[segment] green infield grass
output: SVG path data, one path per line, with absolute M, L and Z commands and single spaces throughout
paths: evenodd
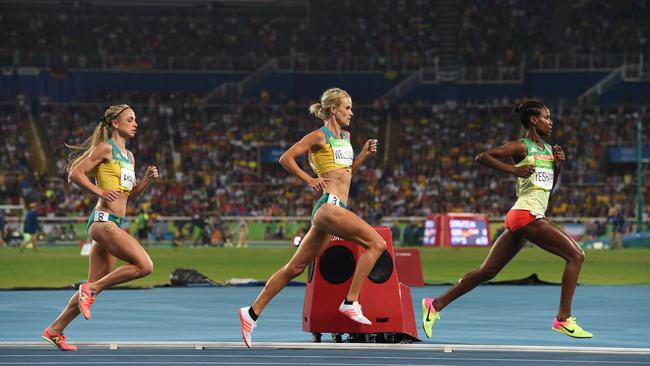
M 178 267 L 195 269 L 215 281 L 222 282 L 232 278 L 248 278 L 264 280 L 288 261 L 295 249 L 289 247 L 271 248 L 184 248 L 152 247 L 147 249 L 154 262 L 154 273 L 147 277 L 128 283 L 129 286 L 145 287 L 168 284 L 171 272 Z M 0 288 L 66 287 L 86 279 L 88 267 L 88 257 L 80 256 L 78 247 L 42 247 L 35 253 L 30 250 L 20 252 L 14 248 L 0 248 Z M 606 285 L 650 284 L 650 249 L 627 249 L 618 251 L 590 250 L 586 252 L 586 260 L 581 273 L 579 284 Z M 489 250 L 481 248 L 420 248 L 425 283 L 448 283 L 457 281 L 462 275 L 480 265 Z M 542 280 L 559 283 L 562 275 L 563 260 L 538 248 L 534 247 L 523 249 L 494 280 L 499 281 L 523 278 L 536 272 Z M 304 282 L 304 274 L 296 279 Z

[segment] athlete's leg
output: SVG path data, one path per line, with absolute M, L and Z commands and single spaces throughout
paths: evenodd
M 562 284 L 560 305 L 557 316 L 558 320 L 563 321 L 571 316 L 571 305 L 580 270 L 585 258 L 584 252 L 580 247 L 570 236 L 549 220 L 544 218 L 533 222 L 518 231 L 523 236 L 543 249 L 565 259 L 565 267 L 562 279 Z
M 23 239 L 19 246 L 19 251 L 21 251 L 22 252 L 29 243 L 30 243 L 32 234 L 24 233 L 23 234 L 24 238 Z
M 363 282 L 374 266 L 377 260 L 386 249 L 386 242 L 372 227 L 351 211 L 329 204 L 324 204 L 316 213 L 313 220 L 313 226 L 319 229 L 351 242 L 357 243 L 365 248 L 363 254 L 359 257 L 347 296 L 348 301 L 358 301 L 359 295 Z
M 440 311 L 450 303 L 479 285 L 495 277 L 508 262 L 520 251 L 526 241 L 516 233 L 506 229 L 504 233 L 497 239 L 486 258 L 480 267 L 464 275 L 457 283 L 447 290 L 441 295 L 434 299 L 432 304 L 436 311 Z
M 269 279 L 264 287 L 251 307 L 243 307 L 239 309 L 239 315 L 242 337 L 246 347 L 252 347 L 252 333 L 257 324 L 256 320 L 266 306 L 287 284 L 291 280 L 301 274 L 313 259 L 320 254 L 331 239 L 331 235 L 326 232 L 317 229 L 312 226 L 301 242 L 297 250 L 287 264 L 274 273 Z
M 117 259 L 94 241 L 93 242 L 89 258 L 89 269 L 88 282 L 95 282 L 112 271 Z M 57 333 L 61 333 L 69 324 L 73 320 L 80 314 L 78 306 L 78 291 L 75 291 L 68 304 L 61 314 L 57 318 L 49 327 L 52 332 Z
M 290 281 L 304 272 L 305 268 L 323 251 L 327 243 L 331 240 L 331 236 L 326 232 L 312 226 L 301 242 L 297 250 L 287 264 L 274 273 L 269 279 L 261 292 L 253 304 L 252 307 L 255 314 L 260 315 L 265 307 L 287 284 Z
M 127 263 L 114 270 L 106 275 L 95 281 L 89 281 L 89 290 L 99 293 L 106 288 L 138 278 L 145 277 L 153 271 L 153 263 L 144 249 L 131 235 L 117 227 L 113 222 L 95 222 L 89 229 L 90 236 L 109 253 Z

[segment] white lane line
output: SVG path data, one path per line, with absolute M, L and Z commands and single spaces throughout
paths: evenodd
M 202 358 L 206 359 L 215 358 L 264 359 L 321 359 L 325 357 L 329 359 L 344 360 L 386 360 L 423 361 L 443 361 L 447 360 L 460 361 L 507 362 L 550 363 L 575 364 L 609 364 L 620 365 L 624 364 L 635 365 L 650 365 L 650 361 L 618 360 L 586 360 L 552 359 L 512 358 L 458 357 L 451 355 L 448 357 L 410 357 L 388 356 L 353 356 L 319 355 L 315 356 L 309 355 L 256 355 L 234 354 L 223 355 L 207 354 L 182 355 L 166 354 L 69 354 L 33 355 L 28 354 L 4 355 L 0 355 L 0 357 L 15 357 L 40 358 L 65 357 L 66 359 L 75 358 L 96 358 L 100 357 L 117 358 L 132 358 L 153 357 L 176 358 Z M 110 363 L 109 361 L 94 361 L 93 363 L 99 362 Z M 140 362 L 150 362 L 148 361 L 131 361 L 135 363 Z M 114 361 L 114 363 L 121 363 L 126 361 Z M 220 362 L 218 361 L 205 361 L 208 362 Z
M 273 362 L 272 364 L 267 362 L 242 362 L 238 361 L 230 362 L 176 362 L 170 361 L 116 362 L 99 362 L 95 361 L 91 362 L 50 362 L 36 362 L 0 363 L 0 365 L 77 365 L 101 365 L 108 364 L 115 365 L 119 364 L 130 365 L 237 365 L 235 366 L 244 365 L 299 365 L 304 366 L 305 362 Z M 383 366 L 376 363 L 362 363 L 349 364 L 341 363 L 310 363 L 309 366 Z M 431 363 L 425 364 L 390 364 L 396 366 L 456 366 L 458 365 Z
M 650 355 L 650 348 L 600 347 L 535 346 L 509 345 L 465 345 L 443 344 L 378 344 L 330 343 L 281 342 L 259 342 L 255 344 L 255 349 L 327 350 L 363 350 L 408 351 L 437 351 L 441 352 L 445 350 L 458 351 L 512 352 L 565 353 L 640 354 Z M 110 345 L 115 345 L 120 349 L 196 349 L 197 342 L 75 342 L 74 344 L 80 347 L 108 349 Z M 201 347 L 205 350 L 222 349 L 243 350 L 242 342 L 200 342 Z M 51 348 L 51 346 L 41 342 L 24 342 L 0 342 L 0 349 L 7 348 L 20 348 L 24 349 Z

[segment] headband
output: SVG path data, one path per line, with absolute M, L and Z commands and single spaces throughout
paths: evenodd
M 110 112 L 108 116 L 104 115 L 100 118 L 100 121 L 105 128 L 109 128 L 111 127 L 110 122 L 111 121 L 118 118 L 120 114 L 126 110 L 131 108 L 130 106 L 126 106 L 113 116 Z

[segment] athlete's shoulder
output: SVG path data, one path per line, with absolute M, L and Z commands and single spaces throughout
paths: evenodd
M 508 142 L 503 147 L 508 151 L 516 155 L 522 156 L 524 157 L 528 155 L 528 148 L 529 144 L 525 138 L 517 140 Z
M 313 134 L 317 134 L 325 136 L 327 133 L 327 128 L 325 127 L 321 127 L 317 129 L 312 131 L 311 133 Z
M 521 147 L 526 148 L 529 144 L 526 138 L 521 139 L 507 142 L 504 146 L 515 147 L 513 148 Z
M 319 129 L 312 131 L 303 138 L 306 139 L 310 141 L 310 142 L 321 143 L 321 144 L 326 142 L 327 138 L 327 134 L 324 130 L 323 128 L 319 128 Z
M 93 148 L 94 153 L 95 152 L 101 155 L 108 154 L 112 154 L 113 152 L 113 145 L 106 141 L 103 141 L 99 143 Z

